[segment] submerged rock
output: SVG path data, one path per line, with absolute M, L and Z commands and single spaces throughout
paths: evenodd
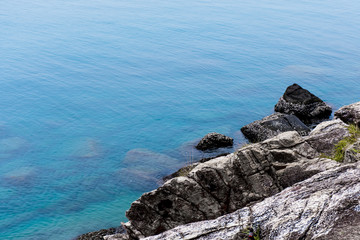
M 273 114 L 268 116 L 260 120 L 255 121 L 241 128 L 242 133 L 252 142 L 257 142 L 262 141 L 275 136 L 283 132 L 290 131 L 296 131 L 303 136 L 307 135 L 310 131 L 310 129 L 294 115 L 290 115 L 278 113 Z
M 275 107 L 275 111 L 287 114 L 291 114 L 295 115 L 302 121 L 307 124 L 309 124 L 320 121 L 327 118 L 331 115 L 332 109 L 331 107 L 322 101 L 322 100 L 305 89 L 296 84 L 293 84 L 287 88 L 283 96 L 279 100 Z
M 117 171 L 117 175 L 120 181 L 127 184 L 129 186 L 134 189 L 144 191 L 144 189 L 153 189 L 159 186 L 162 181 L 162 177 L 171 173 L 182 166 L 182 162 L 176 159 L 164 154 L 153 152 L 147 149 L 132 149 L 126 153 L 126 155 L 122 163 L 122 168 Z
M 342 107 L 334 113 L 335 118 L 339 118 L 340 119 L 346 123 L 351 124 L 355 124 L 359 126 L 360 126 L 360 102 L 356 102 L 358 103 L 355 103 L 345 106 Z
M 25 166 L 16 169 L 7 173 L 3 175 L 1 179 L 2 183 L 7 184 L 14 186 L 21 187 L 28 187 L 31 185 L 33 185 L 38 175 L 38 169 L 34 167 L 25 167 Z
M 360 164 L 358 164 L 346 165 L 320 173 L 302 182 L 296 184 L 273 196 L 251 206 L 240 209 L 230 214 L 225 215 L 213 220 L 197 222 L 177 227 L 158 235 L 145 238 L 147 240 L 151 240 L 170 239 L 175 240 L 186 239 L 190 240 L 195 239 L 203 240 L 218 239 L 231 239 L 235 240 L 238 235 L 249 227 L 252 226 L 261 233 L 261 239 L 265 240 L 282 239 L 301 240 L 299 239 L 320 239 L 325 240 L 350 239 L 355 240 L 360 238 L 360 181 L 354 181 L 360 178 Z
M 210 150 L 225 147 L 231 147 L 233 144 L 233 139 L 222 134 L 216 133 L 217 132 L 212 132 L 203 137 L 200 141 L 196 146 L 196 149 L 204 151 L 206 150 Z

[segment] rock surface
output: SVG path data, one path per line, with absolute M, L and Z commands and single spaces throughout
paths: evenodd
M 360 161 L 360 140 L 358 140 L 358 141 L 346 148 L 348 149 L 345 150 L 344 159 L 344 163 L 351 163 Z
M 301 137 L 296 131 L 282 133 L 275 137 L 259 143 L 249 145 L 229 155 L 221 157 L 199 164 L 186 176 L 173 178 L 157 189 L 151 192 L 143 194 L 139 199 L 132 203 L 131 207 L 126 214 L 129 222 L 124 225 L 132 238 L 155 235 L 183 224 L 209 219 L 213 219 L 222 215 L 233 212 L 252 202 L 262 200 L 279 192 L 285 188 L 310 177 L 320 172 L 339 166 L 339 163 L 329 159 L 319 158 L 319 152 L 308 143 L 306 138 Z M 317 137 L 314 133 L 312 137 Z
M 164 177 L 163 176 L 163 181 L 165 182 L 173 178 L 187 175 L 188 173 L 200 163 L 203 163 L 218 157 L 229 155 L 231 153 L 225 153 L 223 154 L 219 154 L 218 156 L 209 158 L 203 158 L 199 160 L 199 161 L 185 166 L 181 168 L 175 172 L 171 174 Z
M 296 184 L 271 197 L 270 197 L 259 203 L 241 209 L 213 220 L 192 223 L 174 228 L 159 235 L 146 238 L 146 240 L 169 239 L 175 240 L 179 239 L 197 239 L 201 240 L 220 239 L 237 239 L 236 236 L 250 226 L 260 230 L 261 238 L 266 240 L 281 239 L 297 240 L 298 239 L 320 239 L 327 240 L 344 239 L 355 240 L 360 239 L 360 181 L 358 181 L 360 174 L 360 164 L 356 163 L 338 167 L 318 174 L 302 182 Z
M 336 120 L 326 121 L 321 123 L 314 128 L 306 139 L 306 140 L 314 149 L 320 153 L 323 153 L 329 155 L 333 154 L 334 147 L 339 141 L 349 135 L 346 124 L 337 118 Z
M 303 136 L 308 134 L 310 131 L 310 129 L 294 115 L 290 115 L 278 113 L 275 113 L 260 120 L 257 120 L 241 128 L 242 133 L 252 142 L 259 142 L 275 136 L 283 132 L 290 131 L 296 131 Z
M 335 118 L 339 118 L 340 119 L 346 123 L 351 124 L 351 123 L 356 124 L 359 126 L 360 126 L 360 102 L 356 102 L 358 103 L 355 103 L 345 106 L 342 107 L 334 113 Z
M 275 111 L 283 113 L 296 115 L 300 120 L 307 124 L 310 124 L 330 117 L 332 110 L 330 106 L 325 103 L 319 98 L 314 95 L 307 90 L 303 88 L 296 84 L 293 84 L 287 88 L 283 96 L 279 100 L 275 107 Z
M 227 147 L 231 147 L 233 144 L 233 139 L 222 134 L 217 133 L 213 132 L 214 133 L 210 133 L 203 137 L 200 141 L 196 146 L 196 149 L 204 151 L 206 150 L 210 150 L 218 148 Z
M 90 232 L 79 236 L 74 240 L 103 240 L 105 235 L 112 235 L 118 233 L 124 233 L 124 229 L 121 227 L 116 227 L 118 228 L 113 228 L 98 230 L 100 231 Z M 124 235 L 126 234 L 121 234 Z

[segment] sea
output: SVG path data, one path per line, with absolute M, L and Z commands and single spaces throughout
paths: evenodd
M 297 83 L 331 105 L 335 109 L 360 100 L 360 2 L 347 0 L 148 0 L 0 0 L 0 240 L 70 240 L 83 233 L 117 226 L 126 221 L 125 213 L 133 201 L 162 184 L 162 178 L 181 167 L 203 158 L 235 150 L 247 142 L 240 130 L 242 126 L 271 114 L 276 103 L 290 84 Z M 199 152 L 193 147 L 208 132 L 218 132 L 236 139 L 233 148 L 209 152 Z

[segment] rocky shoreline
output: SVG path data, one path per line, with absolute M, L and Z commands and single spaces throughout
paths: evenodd
M 175 174 L 167 178 L 165 183 L 159 188 L 144 194 L 132 204 L 126 215 L 129 221 L 121 225 L 124 231 L 108 232 L 104 230 L 81 236 L 77 239 L 119 239 L 243 239 L 244 232 L 251 227 L 259 232 L 261 239 L 338 239 L 340 232 L 348 239 L 360 239 L 360 165 L 358 165 L 360 141 L 356 138 L 352 144 L 344 149 L 344 164 L 331 159 L 336 144 L 353 135 L 348 124 L 360 125 L 360 103 L 352 104 L 339 109 L 335 114 L 335 120 L 325 121 L 331 114 L 331 108 L 320 99 L 295 83 L 288 88 L 275 106 L 275 111 L 279 112 L 244 126 L 241 130 L 252 143 L 230 154 L 194 164 L 181 169 Z M 232 145 L 233 140 L 223 135 L 211 133 L 198 144 L 199 148 L 206 149 Z

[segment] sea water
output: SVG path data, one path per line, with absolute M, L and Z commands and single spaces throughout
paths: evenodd
M 246 142 L 239 129 L 244 125 L 272 113 L 275 104 L 289 84 L 298 83 L 331 105 L 335 109 L 360 100 L 360 4 L 352 0 L 281 0 L 277 1 L 229 0 L 50 0 L 18 1 L 0 0 L 0 239 L 71 239 L 82 233 L 120 225 L 120 221 L 126 221 L 125 212 L 140 195 L 157 187 L 163 177 L 181 166 L 220 152 L 202 153 L 195 150 L 194 145 L 205 134 L 215 131 L 235 138 L 235 148 Z

